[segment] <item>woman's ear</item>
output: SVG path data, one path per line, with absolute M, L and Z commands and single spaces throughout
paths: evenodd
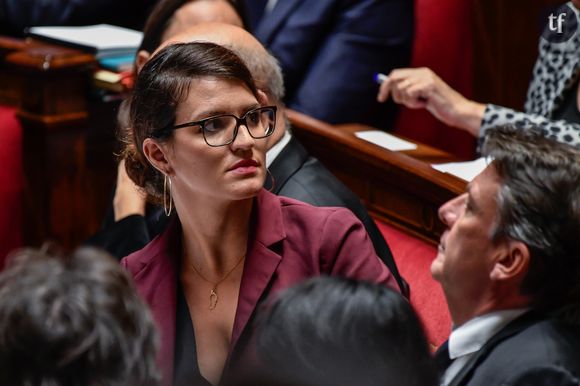
M 270 102 L 266 94 L 262 90 L 258 89 L 257 94 L 257 99 L 261 106 L 266 106 L 270 104 Z
M 505 249 L 506 249 L 501 257 L 496 262 L 490 274 L 490 278 L 495 281 L 502 281 L 515 279 L 522 280 L 528 272 L 530 263 L 530 252 L 526 244 L 522 242 L 513 240 L 506 241 Z
M 150 59 L 151 55 L 150 53 L 144 50 L 139 50 L 137 54 L 135 62 L 136 64 L 137 69 L 137 73 L 139 73 L 147 61 Z
M 146 138 L 143 143 L 142 148 L 145 156 L 151 165 L 164 174 L 171 174 L 171 168 L 170 164 L 166 155 L 166 149 L 160 144 L 152 138 Z

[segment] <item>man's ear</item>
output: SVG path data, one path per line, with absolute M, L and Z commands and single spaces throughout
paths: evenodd
M 151 164 L 151 165 L 164 174 L 171 174 L 171 168 L 168 160 L 166 154 L 166 148 L 162 147 L 158 142 L 151 138 L 146 138 L 143 143 L 142 147 L 144 155 Z
M 262 90 L 258 89 L 257 98 L 261 106 L 266 106 L 270 104 L 270 102 L 266 94 Z
M 135 62 L 136 62 L 137 72 L 137 73 L 141 71 L 146 62 L 150 59 L 151 55 L 150 53 L 144 50 L 139 50 L 137 54 Z
M 526 275 L 529 269 L 530 261 L 530 251 L 526 244 L 520 241 L 510 240 L 506 242 L 505 250 L 495 263 L 494 267 L 490 273 L 490 279 L 493 281 L 501 281 L 519 277 L 522 278 Z

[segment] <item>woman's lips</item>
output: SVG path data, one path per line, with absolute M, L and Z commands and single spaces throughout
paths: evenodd
M 258 169 L 259 164 L 256 160 L 252 159 L 243 159 L 245 160 L 241 160 L 233 165 L 229 170 L 238 173 L 242 174 L 253 173 Z

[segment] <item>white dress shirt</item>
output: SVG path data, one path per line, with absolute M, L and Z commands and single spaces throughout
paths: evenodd
M 490 339 L 508 324 L 529 310 L 529 308 L 498 311 L 489 313 L 472 319 L 452 331 L 448 341 L 449 353 L 450 359 L 454 360 L 447 369 L 441 381 L 442 386 L 447 386 L 465 365 L 485 344 Z
M 292 137 L 289 130 L 285 130 L 283 137 L 273 146 L 266 152 L 266 165 L 268 168 L 288 143 Z

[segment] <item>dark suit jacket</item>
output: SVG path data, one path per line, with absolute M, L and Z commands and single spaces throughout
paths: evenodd
M 543 318 L 533 313 L 528 313 L 515 320 L 494 336 L 466 365 L 451 382 L 449 386 L 491 386 L 496 385 L 511 386 L 580 386 L 580 324 L 570 325 L 551 319 Z
M 244 0 L 241 5 L 254 34 L 279 61 L 283 70 L 287 105 L 291 108 L 330 123 L 357 122 L 390 129 L 395 110 L 394 104 L 380 104 L 375 101 L 378 88 L 373 79 L 377 72 L 389 73 L 394 68 L 407 67 L 410 62 L 414 25 L 413 0 L 279 0 L 271 12 L 260 17 L 264 1 L 256 0 Z
M 274 180 L 273 193 L 295 199 L 317 206 L 344 207 L 350 209 L 363 224 L 368 233 L 377 254 L 388 267 L 405 295 L 409 294 L 408 285 L 400 275 L 390 249 L 375 223 L 358 197 L 342 183 L 325 167 L 315 158 L 311 156 L 296 138 L 292 137 L 290 141 L 272 163 L 269 168 Z M 271 188 L 271 181 L 267 178 L 265 188 Z
M 351 212 L 343 208 L 318 208 L 262 190 L 256 199 L 252 219 L 253 236 L 249 243 L 240 288 L 227 369 L 235 369 L 236 363 L 232 358 L 241 358 L 249 347 L 248 343 L 251 333 L 248 322 L 254 317 L 257 304 L 268 295 L 292 285 L 306 278 L 324 274 L 367 280 L 397 288 L 391 274 L 378 258 L 362 225 Z M 123 258 L 122 263 L 133 277 L 138 290 L 150 306 L 155 320 L 160 330 L 162 342 L 159 359 L 165 385 L 170 385 L 173 378 L 173 365 L 175 338 L 177 272 L 181 255 L 181 229 L 178 221 L 174 221 L 166 230 L 143 249 Z

